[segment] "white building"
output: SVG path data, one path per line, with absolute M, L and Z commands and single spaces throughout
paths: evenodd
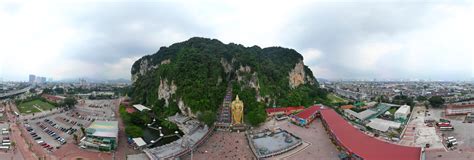
M 389 129 L 390 128 L 397 129 L 401 127 L 401 124 L 397 122 L 385 120 L 384 119 L 374 118 L 375 119 L 371 119 L 369 123 L 366 125 L 368 126 L 379 131 L 383 132 L 387 132 Z
M 395 115 L 395 119 L 399 119 L 406 120 L 408 116 L 410 113 L 410 106 L 406 105 L 403 105 L 395 112 L 394 117 Z
M 141 112 L 141 111 L 146 110 L 151 110 L 151 109 L 140 104 L 136 104 L 132 106 L 137 109 L 137 110 Z

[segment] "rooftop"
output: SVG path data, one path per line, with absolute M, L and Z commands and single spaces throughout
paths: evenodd
M 151 110 L 151 109 L 140 104 L 136 104 L 132 106 L 137 109 L 137 110 L 141 112 L 141 111 L 146 110 Z
M 410 111 L 410 106 L 406 105 L 402 105 L 395 113 L 395 114 L 399 113 L 404 114 L 408 114 Z
M 365 120 L 372 115 L 378 113 L 372 110 L 368 109 L 367 109 L 363 111 L 358 113 L 352 110 L 348 109 L 347 109 L 343 111 L 354 116 L 361 120 Z
M 296 115 L 296 116 L 300 118 L 305 119 L 309 118 L 310 116 L 315 114 L 315 113 L 321 109 L 321 106 L 320 106 L 314 105 L 316 106 L 312 106 L 308 108 L 307 108 L 301 112 Z
M 118 136 L 118 121 L 95 121 L 86 129 L 86 133 L 89 135 L 100 137 L 106 137 L 117 138 Z
M 400 128 L 401 125 L 402 124 L 397 122 L 385 120 L 384 119 L 374 118 L 375 119 L 371 119 L 367 126 L 371 126 L 370 127 L 380 131 L 384 132 L 388 131 L 389 128 L 393 128 L 397 129 Z
M 474 108 L 474 104 L 466 104 L 462 105 L 449 105 L 448 104 L 447 109 L 455 109 L 470 108 Z
M 302 110 L 305 109 L 304 106 L 297 106 L 295 107 L 288 107 L 272 108 L 267 108 L 266 110 L 267 114 L 273 113 L 276 112 L 289 112 L 298 110 Z
M 134 138 L 132 139 L 137 146 L 142 147 L 140 146 L 145 146 L 147 144 L 143 139 L 139 137 L 140 138 Z
M 409 147 L 393 144 L 379 140 L 373 137 L 367 135 L 351 125 L 332 109 L 322 109 L 320 112 L 323 119 L 327 124 L 328 128 L 345 148 L 349 151 L 367 160 L 376 160 L 380 159 L 389 160 L 397 160 L 401 159 L 408 160 L 419 160 L 421 155 L 421 148 L 417 147 Z

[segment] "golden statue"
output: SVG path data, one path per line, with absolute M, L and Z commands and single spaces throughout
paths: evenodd
M 242 124 L 243 122 L 243 107 L 244 107 L 243 103 L 239 98 L 237 94 L 235 101 L 232 101 L 231 111 L 232 109 L 232 124 L 235 125 Z

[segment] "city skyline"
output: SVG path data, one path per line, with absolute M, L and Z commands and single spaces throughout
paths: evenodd
M 288 3 L 279 2 L 271 3 L 260 2 L 251 4 L 235 2 L 159 2 L 155 3 L 145 2 L 138 3 L 116 2 L 85 3 L 81 2 L 19 2 L 9 1 L 0 3 L 0 17 L 3 28 L 0 32 L 0 43 L 4 44 L 0 49 L 0 76 L 3 81 L 27 81 L 29 73 L 57 79 L 75 79 L 83 77 L 95 79 L 130 79 L 130 69 L 133 62 L 143 56 L 155 53 L 160 47 L 183 41 L 195 36 L 219 39 L 224 43 L 238 43 L 249 47 L 255 45 L 262 47 L 280 46 L 294 49 L 303 55 L 305 64 L 309 66 L 316 77 L 333 80 L 342 79 L 411 79 L 438 80 L 474 80 L 474 48 L 469 43 L 474 41 L 473 23 L 474 7 L 473 2 L 440 3 L 426 2 L 397 2 L 393 1 L 381 2 L 331 2 L 327 1 Z

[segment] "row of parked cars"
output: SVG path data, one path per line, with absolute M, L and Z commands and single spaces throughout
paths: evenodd
M 59 127 L 54 127 L 61 131 L 70 135 L 74 134 L 77 130 L 77 129 L 71 127 L 67 128 L 65 127 L 61 127 L 57 126 Z M 45 121 L 47 120 L 49 122 L 51 121 L 48 119 L 45 119 Z M 53 124 L 55 124 L 54 121 Z M 64 117 L 63 119 L 65 119 Z
M 37 141 L 36 141 L 40 146 L 48 150 L 48 151 L 52 151 L 54 148 L 54 147 L 44 142 L 44 141 L 39 140 Z
M 55 148 L 54 147 L 48 144 L 41 140 L 40 140 L 41 138 L 34 130 L 29 124 L 25 124 L 26 129 L 32 137 L 34 140 L 44 148 L 49 151 L 51 151 Z
M 66 118 L 63 118 L 63 120 L 73 125 L 76 125 L 80 127 L 83 127 L 83 124 L 79 123 L 76 121 L 71 120 Z
M 6 136 L 2 138 L 2 142 L 0 146 L 0 149 L 3 150 L 8 150 L 10 148 L 11 144 L 9 136 Z M 3 129 L 1 130 L 5 130 L 7 129 Z
M 445 140 L 446 144 L 448 148 L 452 148 L 458 145 L 458 143 L 456 139 L 452 136 L 448 137 L 446 137 Z
M 37 134 L 29 124 L 25 124 L 26 129 L 32 137 L 34 140 L 40 140 L 41 138 L 41 136 L 37 135 Z
M 37 123 L 42 130 L 43 128 L 43 131 L 52 137 L 56 140 L 61 144 L 62 144 L 62 145 L 66 143 L 66 140 L 58 135 L 58 134 L 51 130 L 43 124 L 41 122 L 37 122 Z M 53 121 L 50 121 L 46 119 L 45 118 L 45 122 L 50 124 L 51 126 L 52 122 Z M 56 126 L 55 124 L 53 127 Z

